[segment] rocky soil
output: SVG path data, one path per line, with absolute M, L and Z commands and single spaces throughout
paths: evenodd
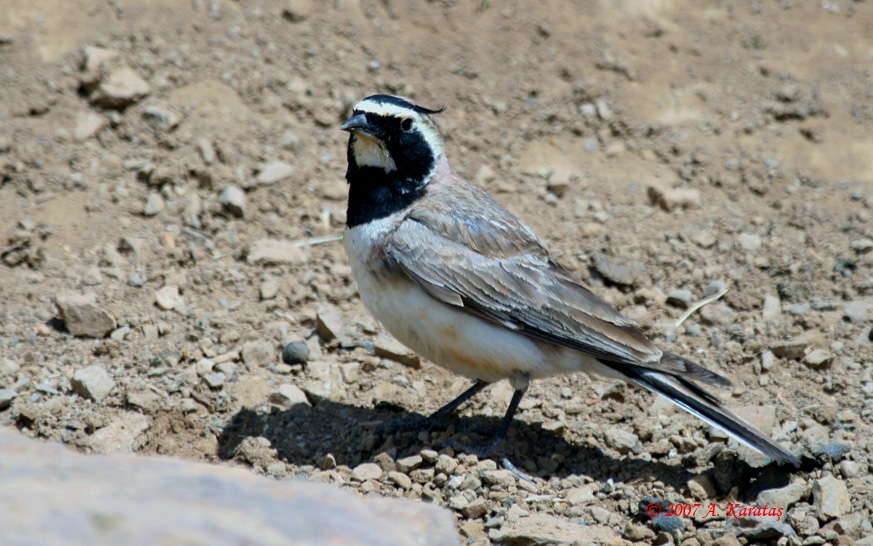
M 863 1 L 661 2 L 383 1 L 172 1 L 10 0 L 0 27 L 0 421 L 24 435 L 67 444 L 85 453 L 136 453 L 243 466 L 274 479 L 325 482 L 360 495 L 405 498 L 446 507 L 455 514 L 462 544 L 871 544 L 873 391 L 873 4 Z M 523 402 L 504 451 L 529 479 L 457 447 L 486 441 L 478 432 L 496 426 L 512 391 L 499 383 L 466 406 L 454 427 L 433 433 L 377 435 L 374 428 L 387 420 L 430 413 L 470 383 L 418 358 L 388 336 L 361 306 L 339 238 L 345 218 L 345 135 L 337 129 L 357 100 L 376 92 L 400 93 L 447 112 L 439 116 L 451 163 L 529 223 L 560 260 L 661 344 L 732 378 L 735 387 L 719 393 L 730 405 L 808 462 L 799 472 L 778 468 L 649 393 L 581 375 L 535 382 Z M 676 503 L 702 504 L 696 516 L 652 516 Z M 683 318 L 703 298 L 726 290 L 726 295 Z

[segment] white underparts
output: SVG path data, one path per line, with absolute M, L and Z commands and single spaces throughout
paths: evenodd
M 523 390 L 528 380 L 595 368 L 597 361 L 575 350 L 538 341 L 457 307 L 437 300 L 404 274 L 387 270 L 382 262 L 384 240 L 402 218 L 402 212 L 345 230 L 344 244 L 362 301 L 369 312 L 399 341 L 430 361 L 466 377 L 489 382 L 510 379 L 514 388 Z

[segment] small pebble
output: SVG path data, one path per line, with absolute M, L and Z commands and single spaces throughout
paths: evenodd
M 704 292 L 704 297 L 708 297 L 717 294 L 722 291 L 726 286 L 726 282 L 718 280 L 713 280 L 706 285 Z
M 409 476 L 401 472 L 396 471 L 392 471 L 388 473 L 388 479 L 392 481 L 394 484 L 402 489 L 407 490 L 412 488 L 412 481 Z
M 286 383 L 279 386 L 277 390 L 270 395 L 269 400 L 270 402 L 286 409 L 289 409 L 299 404 L 311 405 L 304 391 L 295 385 Z
M 396 468 L 401 472 L 408 473 L 413 470 L 417 469 L 422 463 L 423 459 L 422 455 L 413 455 L 408 457 L 402 458 L 396 461 Z
M 309 359 L 310 354 L 309 349 L 305 341 L 292 341 L 284 346 L 282 353 L 282 361 L 288 364 L 305 364 Z
M 352 473 L 355 478 L 361 481 L 374 480 L 378 480 L 383 476 L 383 471 L 376 463 L 363 463 L 354 468 Z
M 592 153 L 597 152 L 600 146 L 598 141 L 596 137 L 589 137 L 584 140 L 583 145 L 584 149 L 588 152 Z
M 12 402 L 18 395 L 14 390 L 6 389 L 0 389 L 0 410 L 4 409 L 10 406 Z
M 458 464 L 456 460 L 449 456 L 444 454 L 440 454 L 435 465 L 435 470 L 438 472 L 442 472 L 448 476 L 452 475 L 454 471 Z
M 692 188 L 675 188 L 663 187 L 660 183 L 652 182 L 647 189 L 649 200 L 653 205 L 657 205 L 663 210 L 669 212 L 676 210 L 684 209 L 699 208 L 701 205 L 701 196 L 699 190 Z
M 118 341 L 122 341 L 129 335 L 132 330 L 131 326 L 123 326 L 111 332 L 109 338 Z
M 293 167 L 285 162 L 278 161 L 265 164 L 259 173 L 256 178 L 257 182 L 262 185 L 268 185 L 273 184 L 291 176 L 294 172 Z
M 462 514 L 467 518 L 472 519 L 480 518 L 489 512 L 486 501 L 480 497 L 478 497 L 473 501 L 465 505 L 461 510 Z
M 606 444 L 620 453 L 625 454 L 634 451 L 639 451 L 641 448 L 641 444 L 636 434 L 613 427 L 609 427 L 605 433 Z
M 159 337 L 159 331 L 157 326 L 153 324 L 147 324 L 142 326 L 143 335 L 146 341 L 156 341 Z
M 179 291 L 179 287 L 171 285 L 162 288 L 155 293 L 155 302 L 162 310 L 173 310 L 183 306 L 183 299 Z
M 781 302 L 779 298 L 771 294 L 769 294 L 764 297 L 762 308 L 762 320 L 768 321 L 777 319 L 782 315 Z
M 693 295 L 690 290 L 682 289 L 675 289 L 668 292 L 666 302 L 671 305 L 682 308 L 688 308 L 693 300 Z
M 260 300 L 269 300 L 275 298 L 278 293 L 279 289 L 279 283 L 278 279 L 272 278 L 263 282 L 260 287 Z
M 829 365 L 833 361 L 834 355 L 827 350 L 822 348 L 815 348 L 805 355 L 802 359 L 803 363 L 812 368 L 821 368 Z
M 93 286 L 100 285 L 103 281 L 102 275 L 99 267 L 93 266 L 87 269 L 84 274 L 82 278 L 82 284 L 86 286 Z
M 741 249 L 750 252 L 758 250 L 762 245 L 762 241 L 760 235 L 743 233 L 737 237 L 737 242 Z
M 223 189 L 219 197 L 219 202 L 226 211 L 233 216 L 240 218 L 245 217 L 246 211 L 246 194 L 242 189 L 234 185 L 230 185 Z
M 290 150 L 295 150 L 300 147 L 301 140 L 295 132 L 289 130 L 284 133 L 281 138 L 281 145 L 283 149 Z
M 436 451 L 429 449 L 422 449 L 420 454 L 424 462 L 431 464 L 435 463 L 438 459 L 439 455 Z
M 98 364 L 95 364 L 88 367 L 75 371 L 72 378 L 71 383 L 72 389 L 81 396 L 91 399 L 99 403 L 115 388 L 115 383 L 104 367 Z
M 211 142 L 207 139 L 203 137 L 197 138 L 197 143 L 198 149 L 203 160 L 205 164 L 209 165 L 215 162 L 216 158 L 216 153 L 214 148 Z
M 203 377 L 204 382 L 211 388 L 216 389 L 222 387 L 225 381 L 226 377 L 224 373 L 220 372 L 205 374 Z
M 856 300 L 845 305 L 844 309 L 844 313 L 850 322 L 857 324 L 863 323 L 867 321 L 869 317 L 869 311 L 871 307 L 870 301 Z
M 162 212 L 165 207 L 164 201 L 160 194 L 152 191 L 147 197 L 143 209 L 143 216 L 154 216 Z

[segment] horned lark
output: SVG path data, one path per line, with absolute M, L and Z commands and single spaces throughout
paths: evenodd
M 476 382 L 465 392 L 433 415 L 443 418 L 491 383 L 507 378 L 516 391 L 491 445 L 503 439 L 530 380 L 582 371 L 622 379 L 656 393 L 780 463 L 800 464 L 798 458 L 725 408 L 720 401 L 697 384 L 731 385 L 727 379 L 685 358 L 659 349 L 631 322 L 590 291 L 573 274 L 555 261 L 532 230 L 482 190 L 452 172 L 433 115 L 439 113 L 400 97 L 375 94 L 361 101 L 341 128 L 349 133 L 347 178 L 349 195 L 344 243 L 364 306 L 401 342 L 433 362 Z

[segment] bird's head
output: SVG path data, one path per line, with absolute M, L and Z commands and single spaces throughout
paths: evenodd
M 350 132 L 348 155 L 349 167 L 367 171 L 369 176 L 378 176 L 380 171 L 404 186 L 411 182 L 423 185 L 433 173 L 438 159 L 443 151 L 443 142 L 431 116 L 444 110 L 433 110 L 422 107 L 405 98 L 381 94 L 368 97 L 356 104 L 351 118 L 342 125 L 341 129 Z

